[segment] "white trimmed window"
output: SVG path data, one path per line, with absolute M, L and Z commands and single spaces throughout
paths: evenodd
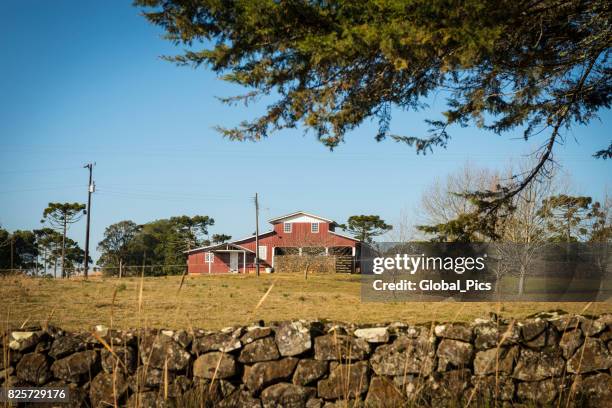
M 264 260 L 266 260 L 267 256 L 267 246 L 261 246 L 260 244 L 259 249 L 259 259 Z
M 319 223 L 311 223 L 311 233 L 318 233 L 319 231 Z
M 291 233 L 292 231 L 292 223 L 284 223 L 283 225 L 283 229 L 284 233 Z
M 214 254 L 212 252 L 208 252 L 206 253 L 205 254 L 205 263 L 213 263 L 214 261 Z

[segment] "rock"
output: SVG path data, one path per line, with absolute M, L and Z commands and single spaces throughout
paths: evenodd
M 41 339 L 43 332 L 33 331 L 15 331 L 11 333 L 9 343 L 9 348 L 16 351 L 25 351 L 36 346 L 36 345 Z
M 220 408 L 261 408 L 261 402 L 259 399 L 255 398 L 248 392 L 243 389 L 238 389 L 229 396 L 220 402 L 217 406 Z
M 586 377 L 579 376 L 576 382 L 575 388 L 579 392 L 578 399 L 583 399 L 586 407 L 604 407 L 612 401 L 612 378 L 609 374 L 603 373 L 599 373 L 594 375 Z
M 194 339 L 192 347 L 192 352 L 196 354 L 196 355 L 213 351 L 221 351 L 227 353 L 238 349 L 242 347 L 242 344 L 238 338 L 232 333 L 212 333 L 214 334 L 209 334 L 202 337 L 198 337 Z
M 387 407 L 391 408 L 406 405 L 406 399 L 392 381 L 385 377 L 372 377 L 365 402 L 366 407 L 386 408 Z
M 137 364 L 137 358 L 134 349 L 130 347 L 119 346 L 115 346 L 112 353 L 104 347 L 101 352 L 101 362 L 102 368 L 106 373 L 111 373 L 117 369 L 121 370 L 125 370 L 125 372 L 130 374 L 134 372 Z
M 246 331 L 239 340 L 244 344 L 248 344 L 254 341 L 271 335 L 273 330 L 269 327 L 252 326 L 247 327 Z
M 327 335 L 323 336 L 315 337 L 315 359 L 320 360 L 340 360 L 344 361 L 351 360 L 362 360 L 368 357 L 370 350 L 368 342 L 362 339 L 344 335 Z
M 0 369 L 0 383 L 1 383 L 7 378 L 13 374 L 15 370 L 14 369 L 13 367 L 9 366 L 9 367 L 4 369 Z
M 416 339 L 404 336 L 397 338 L 392 344 L 379 346 L 370 359 L 370 362 L 374 371 L 378 375 L 388 375 L 392 376 L 408 374 L 416 374 L 427 375 L 431 373 L 433 369 L 434 359 L 434 351 L 432 343 L 422 338 Z
M 559 335 L 554 327 L 548 326 L 545 330 L 534 338 L 529 341 L 523 342 L 528 347 L 534 349 L 545 347 L 557 347 L 559 342 Z
M 106 326 L 101 324 L 99 325 L 94 326 L 94 333 L 98 336 L 102 338 L 108 336 L 109 332 L 109 328 Z
M 541 351 L 537 351 L 526 349 L 521 349 L 513 374 L 513 378 L 523 381 L 538 381 L 553 377 L 561 376 L 563 372 L 565 364 L 563 360 L 559 354 L 548 350 Z
M 86 345 L 82 338 L 76 336 L 70 335 L 60 336 L 54 339 L 49 352 L 49 356 L 57 360 L 64 357 L 77 352 L 85 350 Z
M 503 341 L 502 346 L 505 346 L 515 344 L 520 340 L 520 329 L 517 325 L 503 326 L 498 326 L 492 323 L 488 323 L 484 324 L 479 324 L 474 326 L 474 332 L 475 338 L 474 345 L 477 350 L 482 350 L 497 347 L 499 342 Z
M 300 408 L 305 407 L 308 400 L 316 395 L 316 389 L 304 387 L 289 383 L 279 383 L 268 387 L 261 392 L 261 398 L 264 408 L 274 408 L 278 407 L 291 408 Z
M 519 349 L 517 346 L 509 348 L 490 349 L 482 351 L 476 353 L 474 360 L 474 374 L 481 375 L 493 374 L 497 371 L 504 374 L 511 375 L 513 371 L 514 363 L 519 355 Z
M 354 333 L 355 336 L 368 342 L 369 343 L 387 343 L 389 340 L 389 330 L 385 327 L 374 327 L 372 328 L 363 328 L 355 330 Z
M 99 356 L 97 352 L 93 350 L 88 350 L 86 351 L 78 352 L 56 361 L 52 364 L 51 369 L 55 377 L 70 382 L 79 383 L 85 380 L 89 380 L 95 376 L 99 370 Z
M 551 378 L 546 380 L 533 382 L 519 382 L 517 388 L 517 395 L 520 400 L 527 403 L 534 403 L 540 406 L 547 406 L 553 402 L 554 402 L 562 388 L 563 384 L 561 378 Z
M 317 387 L 319 397 L 326 399 L 336 399 L 341 398 L 345 399 L 358 398 L 368 390 L 369 382 L 369 368 L 367 362 L 363 361 L 359 361 L 351 364 L 339 364 L 332 369 L 328 378 L 318 381 Z
M 578 348 L 582 345 L 583 341 L 582 333 L 580 329 L 576 329 L 574 330 L 566 331 L 562 336 L 559 344 L 563 352 L 563 356 L 566 360 L 570 358 Z
M 469 326 L 461 324 L 446 324 L 444 325 L 439 325 L 435 326 L 434 330 L 434 334 L 438 337 L 448 339 L 458 340 L 466 342 L 470 342 L 472 340 L 473 334 L 472 330 Z
M 279 351 L 273 338 L 269 337 L 265 337 L 249 343 L 250 344 L 245 345 L 240 354 L 239 361 L 243 363 L 251 363 L 274 360 L 280 357 Z
M 535 338 L 539 335 L 545 330 L 547 326 L 547 322 L 545 320 L 538 318 L 526 321 L 518 324 L 521 329 L 522 341 L 529 341 Z
M 157 392 L 153 391 L 146 391 L 132 394 L 128 399 L 126 404 L 127 408 L 158 408 L 158 396 Z
M 304 359 L 299 361 L 294 374 L 293 379 L 293 384 L 304 386 L 309 384 L 314 381 L 318 380 L 326 374 L 328 369 L 328 362 L 324 361 L 307 359 Z
M 469 343 L 455 340 L 443 339 L 440 343 L 437 350 L 438 362 L 438 371 L 445 371 L 451 368 L 462 368 L 468 366 L 471 360 L 473 353 L 473 346 Z
M 568 330 L 573 330 L 579 328 L 582 322 L 587 321 L 583 316 L 575 315 L 563 315 L 558 318 L 549 320 L 549 321 L 558 331 L 563 333 Z
M 30 353 L 23 356 L 17 365 L 16 370 L 16 374 L 19 379 L 27 382 L 33 385 L 42 385 L 51 379 L 50 364 L 49 359 L 44 354 L 38 353 Z
M 193 337 L 188 333 L 184 330 L 178 330 L 172 335 L 172 339 L 182 347 L 182 348 L 187 349 L 191 344 L 193 340 Z
M 485 376 L 472 376 L 472 383 L 476 392 L 474 403 L 475 406 L 491 406 L 491 401 L 510 401 L 514 399 L 515 386 L 514 383 L 510 377 L 503 375 L 489 375 Z
M 432 401 L 432 406 L 439 406 L 452 405 L 462 406 L 466 405 L 465 401 L 469 398 L 469 393 L 465 391 L 470 387 L 471 373 L 469 369 L 460 369 L 442 373 L 437 373 L 429 378 L 424 392 Z M 452 401 L 451 405 L 448 401 Z
M 194 363 L 193 370 L 194 376 L 197 377 L 209 379 L 223 379 L 231 377 L 236 374 L 236 363 L 233 357 L 227 354 L 220 352 L 210 352 L 198 357 Z
M 167 381 L 170 385 L 174 380 L 175 374 L 171 371 L 167 371 L 167 379 L 164 378 L 164 371 L 153 367 L 147 367 L 143 366 L 139 366 L 136 371 L 135 375 L 129 378 L 129 387 L 135 391 L 144 388 L 142 387 L 155 388 L 162 386 Z
M 581 374 L 599 370 L 606 370 L 612 367 L 612 355 L 602 341 L 595 338 L 587 337 L 582 345 L 567 362 L 567 370 L 571 373 L 579 373 Z
M 275 340 L 281 356 L 295 356 L 311 349 L 312 347 L 312 340 L 310 330 L 301 321 L 284 323 L 277 328 L 275 334 Z
M 612 315 L 607 314 L 600 317 L 594 320 L 589 319 L 585 319 L 581 326 L 585 335 L 589 337 L 597 335 L 605 330 L 612 320 Z
M 123 374 L 119 372 L 112 374 L 101 372 L 91 381 L 90 388 L 90 395 L 91 403 L 93 408 L 99 408 L 111 406 L 115 406 L 115 400 L 120 404 L 128 389 L 128 384 Z
M 139 346 L 139 353 L 143 364 L 156 368 L 165 369 L 166 365 L 168 370 L 175 371 L 179 371 L 183 370 L 188 366 L 192 356 L 176 342 L 171 337 L 160 334 L 156 335 L 150 334 L 143 337 Z
M 298 362 L 297 358 L 290 357 L 275 361 L 261 362 L 257 363 L 252 366 L 245 366 L 243 381 L 247 388 L 253 392 L 258 392 L 263 388 L 269 385 L 282 380 L 289 379 L 292 375 Z

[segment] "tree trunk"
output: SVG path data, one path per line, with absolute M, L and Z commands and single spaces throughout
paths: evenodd
M 63 230 L 62 242 L 61 261 L 61 268 L 62 278 L 66 278 L 67 277 L 65 271 L 65 245 L 67 230 L 67 221 L 64 217 Z
M 525 269 L 524 265 L 521 265 L 519 275 L 518 292 L 519 296 L 523 296 L 524 292 L 525 276 Z

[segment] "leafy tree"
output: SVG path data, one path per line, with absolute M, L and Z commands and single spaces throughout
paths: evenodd
M 57 230 L 60 230 L 62 234 L 61 257 L 61 261 L 62 277 L 66 277 L 65 269 L 66 265 L 67 231 L 70 225 L 79 221 L 84 214 L 84 211 L 86 207 L 84 204 L 76 203 L 49 203 L 47 208 L 43 212 L 43 218 L 40 223 L 47 222 L 51 227 Z
M 36 243 L 39 254 L 41 257 L 44 274 L 48 272 L 49 267 L 53 266 L 54 276 L 57 277 L 57 264 L 61 257 L 61 251 L 63 238 L 62 234 L 51 228 L 47 227 L 33 231 L 36 236 Z
M 592 206 L 592 222 L 589 235 L 589 242 L 608 243 L 612 243 L 612 213 L 609 208 L 612 204 L 611 200 L 607 197 L 602 206 L 599 202 L 595 202 Z
M 36 236 L 32 231 L 22 230 L 16 230 L 11 235 L 11 239 L 13 244 L 14 260 L 14 268 L 17 268 L 25 270 L 35 270 L 38 265 L 37 259 L 38 253 L 38 249 L 36 245 Z
M 381 235 L 391 230 L 393 226 L 386 224 L 378 215 L 356 215 L 348 218 L 346 226 L 342 226 L 343 228 L 353 234 L 358 240 L 370 243 L 373 242 L 373 237 Z
M 535 166 L 506 185 L 473 193 L 471 197 L 478 210 L 495 221 L 518 193 L 548 170 L 555 146 L 564 138 L 563 132 L 576 124 L 588 124 L 600 110 L 611 106 L 612 71 L 609 64 L 612 33 L 610 2 L 603 0 L 571 0 L 561 3 L 555 1 L 469 0 L 458 2 L 447 0 L 382 1 L 346 0 L 326 2 L 251 0 L 218 1 L 214 0 L 135 0 L 134 5 L 145 8 L 143 16 L 166 31 L 166 39 L 187 48 L 184 54 L 166 58 L 180 65 L 206 65 L 225 80 L 249 89 L 245 95 L 221 99 L 226 103 L 260 103 L 261 96 L 272 100 L 263 115 L 232 128 L 218 128 L 222 134 L 233 140 L 259 140 L 274 132 L 302 125 L 331 149 L 343 141 L 347 133 L 368 120 L 378 120 L 377 141 L 387 138 L 413 146 L 420 154 L 449 145 L 452 125 L 467 126 L 473 124 L 501 135 L 519 128 L 527 140 L 544 133 L 546 139 Z M 408 128 L 400 135 L 390 133 L 393 112 L 422 108 L 430 95 L 439 90 L 447 96 L 447 107 L 441 117 L 428 120 L 430 135 L 413 136 Z M 612 156 L 611 144 L 594 155 L 604 159 Z M 471 220 L 460 219 L 459 225 L 471 224 Z
M 10 238 L 10 233 L 6 230 L 0 227 L 0 270 L 7 270 L 11 268 L 11 263 L 10 259 L 11 255 Z
M 187 250 L 200 246 L 203 242 L 208 234 L 208 227 L 213 226 L 215 220 L 207 216 L 198 215 L 191 217 L 184 215 L 183 216 L 173 217 L 169 220 L 176 225 L 176 230 L 185 244 Z
M 232 237 L 230 235 L 222 234 L 213 234 L 211 239 L 213 244 L 219 244 L 227 242 L 227 241 L 231 240 Z
M 142 226 L 138 225 L 132 221 L 126 220 L 108 226 L 105 230 L 103 239 L 98 245 L 98 249 L 101 253 L 98 263 L 104 265 L 108 268 L 118 268 L 120 264 L 125 262 L 129 255 L 130 245 L 134 238 L 141 230 Z
M 588 232 L 588 223 L 593 216 L 591 205 L 592 201 L 592 197 L 580 196 L 571 196 L 564 194 L 560 194 L 543 200 L 540 215 L 547 220 L 547 228 L 551 235 L 551 240 L 558 242 L 576 242 L 581 240 L 587 236 Z

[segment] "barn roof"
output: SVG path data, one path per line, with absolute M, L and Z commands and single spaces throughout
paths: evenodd
M 295 217 L 293 216 L 299 215 L 303 215 L 318 219 L 322 221 L 327 222 L 333 224 L 337 224 L 335 221 L 316 215 L 302 211 L 299 211 L 278 217 L 273 218 L 268 220 L 268 222 L 272 224 L 276 224 L 288 218 Z
M 206 251 L 211 252 L 211 251 L 222 252 L 241 251 L 245 251 L 250 253 L 254 253 L 253 251 L 247 248 L 235 244 L 231 242 L 216 244 L 192 249 L 184 252 L 185 253 L 190 253 L 202 251 Z

